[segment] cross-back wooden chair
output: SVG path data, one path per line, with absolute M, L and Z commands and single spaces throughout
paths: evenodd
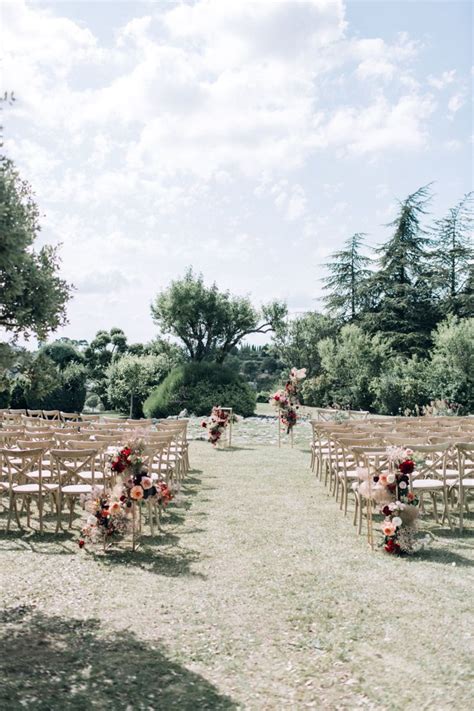
M 459 465 L 459 474 L 458 479 L 451 484 L 451 488 L 457 490 L 458 496 L 459 518 L 459 531 L 463 532 L 464 516 L 464 506 L 468 512 L 467 499 L 467 493 L 474 491 L 474 443 L 472 442 L 457 442 L 456 447 Z
M 59 488 L 58 484 L 48 479 L 43 479 L 42 464 L 44 449 L 41 447 L 22 449 L 10 449 L 4 448 L 0 450 L 0 455 L 3 465 L 6 469 L 8 477 L 9 511 L 7 523 L 7 533 L 10 529 L 13 513 L 17 524 L 21 530 L 22 526 L 19 516 L 17 505 L 17 499 L 22 498 L 26 506 L 27 518 L 27 526 L 30 527 L 31 513 L 31 501 L 36 498 L 39 515 L 39 530 L 43 533 L 43 505 L 45 496 L 51 496 L 56 497 Z
M 96 447 L 82 450 L 54 449 L 50 451 L 53 471 L 59 486 L 59 511 L 58 515 L 59 527 L 61 527 L 61 518 L 64 502 L 67 501 L 69 506 L 69 529 L 72 526 L 74 507 L 77 500 L 82 496 L 91 493 L 94 487 L 102 485 L 96 483 L 95 476 L 95 461 L 98 451 Z

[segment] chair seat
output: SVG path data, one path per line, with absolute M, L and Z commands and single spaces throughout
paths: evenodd
M 70 485 L 66 485 L 61 487 L 62 493 L 67 494 L 73 495 L 78 494 L 86 494 L 92 492 L 92 486 L 89 484 L 72 484 Z
M 29 472 L 25 475 L 29 478 L 35 479 L 39 479 L 41 473 L 37 470 L 36 470 Z M 49 478 L 51 478 L 52 474 L 51 471 L 44 469 L 46 470 L 42 470 L 41 475 L 42 479 Z
M 357 480 L 359 479 L 359 475 L 354 471 L 347 471 L 346 473 L 342 472 L 338 472 L 338 477 L 341 479 L 352 479 Z
M 40 488 L 39 484 L 33 484 L 13 485 L 12 489 L 13 493 L 28 494 L 40 493 Z M 44 484 L 42 487 L 42 493 L 50 492 L 58 489 L 60 485 L 56 484 Z
M 82 472 L 78 472 L 78 476 L 82 479 L 87 480 L 92 480 L 93 476 L 92 472 L 90 471 L 84 471 Z M 103 479 L 104 477 L 104 473 L 100 471 L 96 471 L 95 473 L 94 471 L 94 479 Z
M 417 479 L 413 481 L 413 489 L 443 489 L 445 484 L 441 481 L 436 479 Z

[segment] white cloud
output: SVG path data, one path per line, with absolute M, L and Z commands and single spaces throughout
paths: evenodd
M 148 298 L 191 263 L 240 294 L 253 290 L 256 299 L 266 300 L 275 290 L 274 278 L 266 273 L 288 261 L 288 241 L 313 250 L 303 266 L 296 256 L 288 268 L 312 285 L 317 266 L 328 249 L 327 234 L 337 242 L 353 229 L 354 210 L 345 194 L 374 159 L 385 166 L 429 146 L 433 116 L 437 106 L 431 92 L 451 85 L 450 112 L 454 115 L 464 97 L 453 69 L 429 79 L 414 70 L 423 46 L 408 35 L 363 37 L 349 34 L 342 0 L 198 0 L 178 3 L 149 3 L 142 17 L 132 2 L 118 16 L 110 2 L 106 19 L 94 15 L 95 35 L 86 23 L 62 17 L 63 3 L 53 3 L 54 11 L 23 0 L 4 0 L 2 7 L 5 82 L 19 96 L 16 106 L 5 112 L 7 149 L 35 188 L 41 206 L 47 213 L 40 240 L 62 244 L 64 275 L 79 286 L 70 314 L 88 328 L 93 295 L 100 294 L 101 319 L 113 302 L 133 328 L 148 318 Z M 385 204 L 394 192 L 390 176 L 377 173 L 370 193 Z M 438 144 L 445 158 L 457 139 L 445 135 Z M 133 305 L 139 297 L 146 301 L 136 320 Z M 92 2 L 83 16 L 96 11 Z M 74 18 L 73 4 L 66 14 Z
M 432 76 L 428 76 L 428 84 L 434 88 L 440 91 L 444 89 L 453 83 L 456 79 L 456 70 L 454 69 L 452 70 L 447 70 L 441 73 L 438 77 Z
M 448 117 L 451 121 L 457 112 L 465 105 L 466 99 L 465 94 L 461 92 L 462 93 L 457 93 L 450 97 L 448 104 Z

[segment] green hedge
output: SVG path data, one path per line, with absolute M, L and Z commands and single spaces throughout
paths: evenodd
M 235 413 L 247 417 L 254 414 L 256 402 L 255 393 L 239 374 L 224 366 L 213 363 L 203 362 L 190 363 L 179 366 L 172 371 L 158 387 L 152 392 L 143 405 L 145 417 L 164 417 L 177 415 L 184 409 L 198 416 L 209 414 L 214 405 L 220 405 L 224 407 L 232 407 Z

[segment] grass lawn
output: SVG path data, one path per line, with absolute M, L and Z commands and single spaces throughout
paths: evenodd
M 0 707 L 6 709 L 240 709 L 427 709 L 464 711 L 471 707 L 473 635 L 472 601 L 474 554 L 474 530 L 468 528 L 463 536 L 433 527 L 433 545 L 413 559 L 398 559 L 378 552 L 372 553 L 309 470 L 309 455 L 302 444 L 292 449 L 239 441 L 237 427 L 233 451 L 215 451 L 205 441 L 191 443 L 191 471 L 184 493 L 184 505 L 169 508 L 164 534 L 153 541 L 146 539 L 140 551 L 103 554 L 78 549 L 74 537 L 14 533 L 0 536 L 2 616 Z

